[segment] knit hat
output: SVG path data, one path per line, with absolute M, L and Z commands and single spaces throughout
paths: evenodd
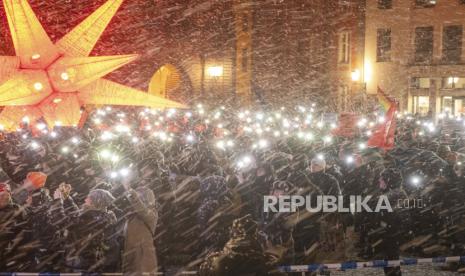
M 90 200 L 92 204 L 92 206 L 99 210 L 102 210 L 110 206 L 115 199 L 112 194 L 108 191 L 101 189 L 95 189 L 91 191 L 90 191 L 88 195 L 88 197 Z
M 26 177 L 26 178 L 32 185 L 35 189 L 39 189 L 43 187 L 44 187 L 45 183 L 46 183 L 47 175 L 41 172 L 29 172 Z
M 311 165 L 315 165 L 323 167 L 326 167 L 326 161 L 322 158 L 316 157 L 311 160 Z
M 0 183 L 0 193 L 6 192 L 7 193 L 11 194 L 11 189 L 9 185 L 5 183 Z

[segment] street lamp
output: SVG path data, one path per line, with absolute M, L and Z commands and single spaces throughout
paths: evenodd
M 207 68 L 207 72 L 209 76 L 214 77 L 221 77 L 223 74 L 223 67 L 221 66 L 211 66 Z
M 352 81 L 357 82 L 360 80 L 360 70 L 358 69 L 355 70 L 351 72 L 351 77 Z

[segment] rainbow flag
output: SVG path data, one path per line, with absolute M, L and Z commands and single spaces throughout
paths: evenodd
M 373 134 L 370 138 L 367 143 L 369 147 L 376 147 L 384 150 L 385 151 L 393 149 L 395 145 L 394 143 L 395 139 L 396 119 L 397 106 L 398 106 L 397 102 L 392 98 L 388 96 L 378 87 L 378 99 L 382 109 L 384 109 L 385 113 L 385 122 L 377 126 Z
M 383 113 L 387 113 L 392 106 L 393 105 L 397 105 L 397 102 L 391 97 L 387 95 L 386 94 L 380 87 L 378 87 L 377 92 L 377 96 L 381 109 L 385 112 Z

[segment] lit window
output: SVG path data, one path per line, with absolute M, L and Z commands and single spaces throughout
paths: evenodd
M 212 77 L 221 77 L 223 74 L 223 67 L 219 66 L 211 66 L 213 67 L 208 67 L 207 70 L 208 75 Z
M 414 96 L 414 113 L 417 113 L 421 115 L 427 115 L 427 114 L 429 111 L 429 96 Z

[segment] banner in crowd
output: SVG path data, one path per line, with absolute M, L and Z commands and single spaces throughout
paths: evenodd
M 377 127 L 374 131 L 372 136 L 367 143 L 369 147 L 376 147 L 385 150 L 391 150 L 394 146 L 396 123 L 396 113 L 398 108 L 398 104 L 395 99 L 392 98 L 385 94 L 385 93 L 382 89 L 378 87 L 377 96 L 382 109 L 386 112 L 384 116 L 384 122 Z

